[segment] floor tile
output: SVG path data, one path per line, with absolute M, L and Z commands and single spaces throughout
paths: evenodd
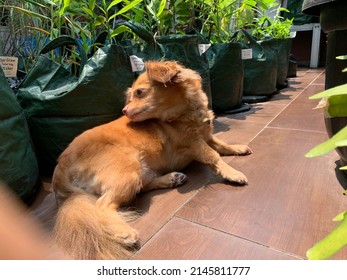
M 308 87 L 289 105 L 268 125 L 271 127 L 279 127 L 289 129 L 306 130 L 313 131 L 326 132 L 325 128 L 323 114 L 321 109 L 314 109 L 318 104 L 319 100 L 310 100 L 309 97 L 323 90 L 324 90 L 324 85 L 311 85 Z
M 308 159 L 303 156 L 310 148 L 327 138 L 323 133 L 267 128 L 250 143 L 255 154 L 247 157 L 236 157 L 229 162 L 233 167 L 239 169 L 247 175 L 249 180 L 249 187 L 235 187 L 220 180 L 204 188 L 181 209 L 177 215 L 182 218 L 250 240 L 286 252 L 304 257 L 306 250 L 336 225 L 330 220 L 347 207 L 347 201 L 342 194 L 343 189 L 340 182 L 346 186 L 346 179 L 336 177 L 336 164 L 337 156 L 335 152 L 319 158 Z M 347 250 L 336 257 L 347 258 Z
M 191 260 L 207 260 L 212 259 L 216 260 L 221 259 L 247 259 L 251 260 L 258 259 L 297 259 L 295 257 L 249 241 L 230 235 L 196 224 L 178 218 L 174 218 L 149 242 L 132 258 L 135 259 L 161 259 L 166 260 L 170 259 Z
M 173 217 L 180 208 L 204 186 L 207 184 L 211 176 L 210 170 L 205 166 L 195 162 L 182 171 L 188 176 L 188 181 L 183 185 L 178 188 L 152 191 L 147 193 L 140 194 L 131 205 L 133 207 L 141 214 L 140 218 L 132 222 L 132 226 L 139 232 L 141 243 L 146 242 L 151 237 Z

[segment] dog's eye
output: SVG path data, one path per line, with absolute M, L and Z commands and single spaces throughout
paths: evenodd
M 143 97 L 144 96 L 145 90 L 141 88 L 137 89 L 136 89 L 134 93 L 135 96 L 138 97 Z

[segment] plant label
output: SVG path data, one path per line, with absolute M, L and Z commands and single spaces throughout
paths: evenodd
M 18 62 L 18 58 L 16 57 L 0 56 L 0 66 L 3 70 L 4 71 L 5 77 L 16 77 L 17 75 Z
M 212 45 L 210 44 L 199 44 L 198 46 L 199 50 L 199 54 L 201 55 L 208 50 L 208 48 Z
M 253 55 L 252 54 L 252 49 L 242 49 L 242 53 L 241 54 L 242 60 L 251 59 L 252 59 Z
M 144 69 L 144 61 L 140 58 L 135 55 L 132 55 L 128 58 L 130 58 L 131 65 L 132 67 L 132 71 L 134 72 L 143 71 Z

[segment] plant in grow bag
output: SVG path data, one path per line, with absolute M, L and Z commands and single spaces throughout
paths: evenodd
M 217 43 L 228 42 L 230 37 L 230 28 L 233 21 L 233 15 L 235 10 L 237 6 L 238 1 L 222 0 L 210 0 L 206 1 L 202 0 L 197 0 L 195 9 L 198 16 L 198 20 L 201 24 L 200 29 L 200 33 L 206 37 L 209 42 L 213 43 Z
M 143 0 L 115 0 L 111 1 L 101 0 L 82 0 L 78 1 L 66 0 L 27 0 L 10 2 L 1 0 L 4 8 L 5 7 L 13 13 L 20 13 L 23 17 L 22 25 L 18 28 L 29 30 L 31 35 L 37 38 L 42 38 L 43 44 L 38 45 L 39 50 L 48 42 L 62 35 L 68 35 L 74 38 L 79 39 L 86 53 L 93 44 L 101 33 L 106 31 L 109 42 L 114 37 L 126 31 L 130 31 L 125 27 L 120 27 L 113 30 L 113 24 L 117 17 L 124 16 L 130 17 L 129 13 Z M 71 49 L 69 55 L 70 63 L 78 63 L 79 57 L 78 53 Z M 60 62 L 65 59 L 61 56 L 53 53 L 53 58 Z M 36 51 L 31 58 L 35 60 L 37 53 Z M 21 46 L 17 49 L 21 52 Z
M 136 22 L 140 22 L 144 25 L 147 30 L 159 36 L 173 34 L 184 34 L 189 33 L 189 31 L 193 29 L 194 19 L 195 18 L 194 11 L 194 5 L 195 1 L 189 0 L 175 0 L 171 1 L 167 0 L 144 0 L 134 12 L 136 17 L 133 20 Z
M 288 38 L 290 34 L 290 29 L 292 25 L 293 20 L 285 19 L 280 14 L 284 12 L 289 12 L 288 10 L 280 6 L 276 0 L 244 0 L 238 9 L 236 9 L 233 15 L 233 20 L 232 31 L 237 32 L 238 30 L 247 29 L 251 30 L 251 33 L 254 38 L 258 40 L 262 40 L 272 38 Z
M 333 220 L 341 223 L 324 238 L 307 251 L 307 257 L 310 259 L 327 259 L 335 254 L 345 246 L 347 245 L 347 211 L 344 211 L 335 217 Z M 334 117 L 347 117 L 347 83 L 327 90 L 310 97 L 310 99 L 322 99 L 318 107 L 324 109 L 325 116 Z M 305 155 L 307 157 L 313 157 L 320 156 L 329 152 L 338 147 L 347 146 L 347 126 L 328 140 L 316 146 Z M 347 170 L 347 167 L 341 167 L 342 170 Z M 345 196 L 347 192 L 344 192 Z

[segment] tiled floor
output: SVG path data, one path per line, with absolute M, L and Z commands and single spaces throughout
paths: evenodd
M 248 112 L 217 117 L 215 124 L 215 134 L 226 142 L 233 143 L 248 143 L 254 151 L 253 155 L 242 157 L 223 157 L 226 162 L 246 174 L 249 180 L 249 185 L 245 187 L 234 186 L 211 174 L 207 168 L 197 163 L 190 165 L 185 171 L 189 178 L 186 184 L 177 189 L 161 190 L 139 195 L 133 205 L 143 213 L 141 217 L 132 223 L 141 235 L 141 248 L 133 255 L 131 259 L 305 259 L 305 252 L 316 242 L 328 233 L 335 225 L 331 218 L 347 208 L 347 198 L 341 194 L 347 186 L 347 180 L 336 171 L 338 156 L 334 151 L 322 157 L 309 159 L 304 157 L 305 153 L 317 144 L 327 139 L 322 112 L 314 109 L 318 101 L 308 99 L 309 96 L 324 89 L 324 70 L 299 69 L 296 78 L 289 78 L 289 86 L 267 102 L 254 104 Z M 340 259 L 347 259 L 347 249 L 344 249 L 333 258 Z M 42 205 L 36 202 L 36 214 Z M 41 216 L 49 225 L 49 218 Z

